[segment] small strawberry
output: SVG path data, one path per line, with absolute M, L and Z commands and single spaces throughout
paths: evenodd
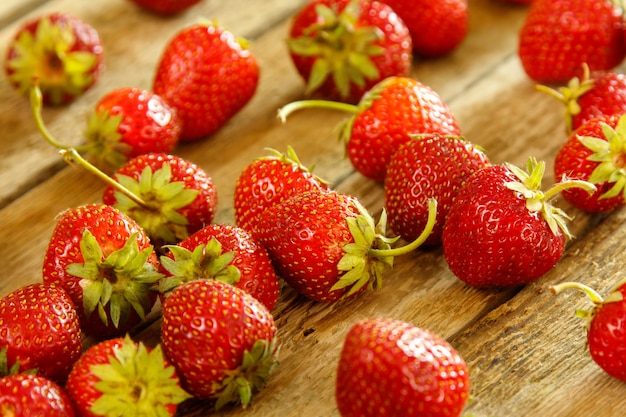
M 563 83 L 579 75 L 583 64 L 587 64 L 592 71 L 612 69 L 622 62 L 626 54 L 626 45 L 623 32 L 622 11 L 610 0 L 536 0 L 531 3 L 521 29 L 519 37 L 518 54 L 526 74 L 533 80 L 544 83 Z
M 424 57 L 438 57 L 452 52 L 466 38 L 469 27 L 469 13 L 467 0 L 385 0 L 386 4 L 390 6 L 406 24 L 411 35 L 414 53 Z
M 118 168 L 130 159 L 147 153 L 170 153 L 178 143 L 182 129 L 181 121 L 175 110 L 171 107 L 158 95 L 152 92 L 132 87 L 123 87 L 111 91 L 100 99 L 90 117 L 85 134 L 88 144 L 78 149 L 87 151 L 90 157 L 100 166 L 107 165 Z
M 75 413 L 71 402 L 64 389 L 56 383 L 45 377 L 37 375 L 23 374 L 15 374 L 6 376 L 0 378 L 0 415 L 8 417 L 74 417 Z
M 389 77 L 374 86 L 365 94 L 357 105 L 319 100 L 307 100 L 292 102 L 279 110 L 279 116 L 284 121 L 291 112 L 308 107 L 319 107 L 339 110 L 354 114 L 346 121 L 341 130 L 340 137 L 345 144 L 348 157 L 356 170 L 367 178 L 383 183 L 387 167 L 392 156 L 400 145 L 410 139 L 410 135 L 434 133 L 444 135 L 460 135 L 460 130 L 454 116 L 446 104 L 432 88 L 414 79 L 407 77 Z
M 364 92 L 380 81 L 390 76 L 408 76 L 412 61 L 412 46 L 410 33 L 406 25 L 388 5 L 377 1 L 363 0 L 311 0 L 292 19 L 287 43 L 294 66 L 307 84 L 306 93 L 311 94 L 316 92 L 326 99 L 353 103 L 358 102 Z
M 446 217 L 459 189 L 463 187 L 469 176 L 474 172 L 489 165 L 488 157 L 475 146 L 459 137 L 431 135 L 417 137 L 402 144 L 393 156 L 389 164 L 384 184 L 385 205 L 389 228 L 406 240 L 414 240 L 420 235 L 426 225 L 428 214 L 428 202 L 432 197 L 438 201 L 437 223 L 424 245 L 437 245 L 441 243 L 441 236 Z
M 158 271 L 158 259 L 148 238 L 138 224 L 126 215 L 109 205 L 91 204 L 62 211 L 50 239 L 43 261 L 43 279 L 45 283 L 58 285 L 68 293 L 76 306 L 82 329 L 85 334 L 103 338 L 123 334 L 141 321 L 152 308 L 156 300 L 152 287 L 162 276 Z
M 64 382 L 73 364 L 82 352 L 82 336 L 79 319 L 74 303 L 68 294 L 58 286 L 41 283 L 35 283 L 20 288 L 0 298 L 0 346 L 6 349 L 7 366 L 11 367 L 19 363 L 19 371 L 34 370 L 40 375 L 60 383 Z
M 8 47 L 5 64 L 5 70 L 12 85 L 22 94 L 27 97 L 33 77 L 38 79 L 43 93 L 43 103 L 53 105 L 61 105 L 71 102 L 95 84 L 104 68 L 103 59 L 103 47 L 98 32 L 90 25 L 78 18 L 67 14 L 54 12 L 25 23 L 18 31 Z
M 162 342 L 164 352 L 177 370 L 184 388 L 197 398 L 217 400 L 214 406 L 218 409 L 229 403 L 241 403 L 244 407 L 250 404 L 253 393 L 262 388 L 277 363 L 276 326 L 271 313 L 255 298 L 243 290 L 217 280 L 195 280 L 177 287 L 166 299 L 163 305 Z
M 175 34 L 166 46 L 158 63 L 152 88 L 155 93 L 161 96 L 177 110 L 182 120 L 183 128 L 181 140 L 188 141 L 200 139 L 217 131 L 249 102 L 256 90 L 259 79 L 259 66 L 246 41 L 214 23 L 206 22 L 188 27 Z
M 585 320 L 587 332 L 587 344 L 592 360 L 610 376 L 626 382 L 626 363 L 623 359 L 626 355 L 626 334 L 624 327 L 626 320 L 626 283 L 622 280 L 610 291 L 609 295 L 604 298 L 593 289 L 583 284 L 574 282 L 565 282 L 551 287 L 552 292 L 556 294 L 568 289 L 575 289 L 584 292 L 595 306 L 590 310 L 577 310 L 576 315 Z
M 165 15 L 171 15 L 179 13 L 201 2 L 203 0 L 129 0 L 145 9 L 158 14 Z
M 432 332 L 417 327 L 409 323 L 389 318 L 366 318 L 354 324 L 346 335 L 338 364 L 335 397 L 341 417 L 393 417 L 397 416 L 412 417 L 422 416 L 437 417 L 459 417 L 469 397 L 470 383 L 467 366 L 463 359 L 448 342 Z
M 373 219 L 356 197 L 334 191 L 323 192 L 310 191 L 297 194 L 267 209 L 260 218 L 258 228 L 258 238 L 269 254 L 278 275 L 300 293 L 314 301 L 329 302 L 356 295 L 367 289 L 379 289 L 382 284 L 382 277 L 386 268 L 392 266 L 394 257 L 407 253 L 420 245 L 431 232 L 436 217 L 436 203 L 433 199 L 429 205 L 429 219 L 423 233 L 418 239 L 403 247 L 391 249 L 390 244 L 395 240 L 385 237 L 385 215 L 381 216 L 379 224 L 375 225 Z
M 579 189 L 569 189 L 562 192 L 563 198 L 575 207 L 588 212 L 608 212 L 626 204 L 626 117 L 623 113 L 594 118 L 586 122 L 573 132 L 557 153 L 554 164 L 555 176 L 559 178 L 571 178 L 590 182 L 596 185 L 596 191 L 591 194 Z
M 279 282 L 266 250 L 245 230 L 234 226 L 218 224 L 208 225 L 176 245 L 167 246 L 168 253 L 160 258 L 167 277 L 159 282 L 160 293 L 167 294 L 180 285 L 186 282 L 197 279 L 216 279 L 233 285 L 246 291 L 259 300 L 270 311 L 275 307 L 279 293 Z
M 190 397 L 180 386 L 179 379 L 174 368 L 164 356 L 160 344 L 153 349 L 146 347 L 143 343 L 134 341 L 128 336 L 100 341 L 88 349 L 76 363 L 70 372 L 66 386 L 67 392 L 79 415 L 83 417 L 111 416 L 146 417 L 162 417 L 175 415 L 178 404 Z
M 254 235 L 258 220 L 265 209 L 295 194 L 311 190 L 328 190 L 327 182 L 314 175 L 311 171 L 301 163 L 293 148 L 288 147 L 287 153 L 283 154 L 274 150 L 271 155 L 256 159 L 243 169 L 236 183 L 234 193 L 234 211 L 235 221 L 237 225 L 247 230 Z
M 571 236 L 565 224 L 567 214 L 550 203 L 551 198 L 564 189 L 571 187 L 579 187 L 589 191 L 595 190 L 595 186 L 587 182 L 570 180 L 559 182 L 546 192 L 541 191 L 541 183 L 545 169 L 545 163 L 529 158 L 526 171 L 511 164 L 495 165 L 480 169 L 470 176 L 465 185 L 458 193 L 445 222 L 442 237 L 444 255 L 450 269 L 459 279 L 473 286 L 509 286 L 525 284 L 539 278 L 554 266 L 561 258 L 566 238 Z

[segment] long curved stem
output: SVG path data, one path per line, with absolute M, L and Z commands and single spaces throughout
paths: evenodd
M 341 111 L 356 114 L 358 111 L 358 107 L 352 104 L 347 103 L 323 100 L 301 100 L 299 101 L 291 102 L 278 110 L 278 116 L 281 120 L 284 123 L 289 115 L 294 112 L 306 108 L 321 108 Z

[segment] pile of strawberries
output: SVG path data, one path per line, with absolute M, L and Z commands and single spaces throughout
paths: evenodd
M 102 201 L 61 212 L 45 253 L 41 281 L 0 298 L 0 392 L 6 400 L 0 410 L 15 415 L 73 416 L 174 415 L 179 403 L 191 398 L 212 402 L 217 409 L 230 404 L 248 405 L 277 367 L 280 343 L 272 312 L 279 300 L 281 281 L 311 300 L 330 303 L 380 288 L 395 258 L 423 246 L 442 246 L 450 271 L 467 284 L 480 287 L 522 285 L 540 278 L 561 259 L 568 236 L 568 215 L 551 201 L 559 193 L 574 207 L 591 212 L 610 212 L 626 203 L 626 82 L 622 74 L 608 71 L 622 59 L 595 60 L 584 56 L 568 68 L 532 51 L 531 28 L 548 24 L 549 7 L 578 8 L 587 1 L 534 0 L 520 36 L 520 60 L 531 78 L 548 82 L 570 80 L 558 90 L 537 86 L 565 103 L 568 138 L 554 160 L 557 183 L 543 191 L 544 162 L 530 158 L 524 169 L 508 163 L 493 165 L 483 149 L 465 139 L 450 109 L 432 88 L 408 76 L 414 56 L 430 57 L 448 53 L 459 45 L 467 33 L 467 4 L 463 1 L 407 1 L 313 0 L 293 17 L 287 48 L 311 98 L 286 104 L 278 113 L 284 121 L 291 112 L 320 106 L 350 113 L 339 133 L 355 171 L 384 186 L 385 210 L 376 221 L 355 196 L 339 192 L 303 165 L 292 147 L 251 161 L 238 178 L 234 192 L 235 225 L 213 224 L 218 194 L 209 175 L 198 166 L 171 153 L 180 141 L 202 140 L 218 130 L 251 100 L 258 84 L 259 66 L 244 40 L 208 20 L 179 31 L 166 46 L 155 72 L 152 91 L 128 88 L 113 91 L 98 102 L 86 129 L 85 146 L 70 148 L 49 134 L 40 115 L 44 105 L 61 105 L 76 99 L 96 82 L 102 69 L 102 48 L 95 30 L 74 17 L 56 13 L 25 25 L 7 54 L 6 71 L 15 87 L 30 98 L 35 121 L 43 137 L 65 157 L 105 181 Z M 376 318 L 356 323 L 346 336 L 337 371 L 336 402 L 342 416 L 411 416 L 415 415 L 460 416 L 470 394 L 468 367 L 452 346 L 434 333 L 391 318 Z M 589 346 L 594 360 L 611 375 L 625 380 L 626 370 L 618 358 L 625 341 L 610 331 L 609 322 L 624 315 L 623 283 L 604 299 L 592 289 L 571 282 L 552 288 L 556 293 L 572 287 L 587 292 L 597 307 L 584 316 L 590 321 Z M 159 303 L 161 307 L 161 343 L 150 347 L 128 336 Z M 135 1 L 159 14 L 175 13 L 198 2 Z M 575 42 L 580 34 L 573 25 L 561 28 L 557 38 Z M 48 79 L 34 62 L 53 62 L 58 74 Z M 586 32 L 600 32 L 616 44 L 624 45 L 598 23 Z M 606 0 L 606 13 L 596 13 L 598 21 L 614 19 L 613 6 Z M 52 51 L 63 51 L 57 61 L 49 59 Z M 83 351 L 86 336 L 96 342 Z M 544 76 L 547 67 L 559 75 Z M 610 337 L 609 349 L 599 346 Z

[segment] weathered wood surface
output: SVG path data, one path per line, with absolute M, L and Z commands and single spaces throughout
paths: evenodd
M 282 345 L 279 368 L 249 409 L 229 408 L 213 415 L 236 416 L 339 416 L 334 402 L 335 367 L 346 330 L 356 321 L 367 316 L 390 316 L 430 329 L 451 341 L 468 362 L 472 380 L 472 401 L 467 410 L 477 416 L 623 416 L 626 405 L 626 385 L 605 375 L 587 355 L 582 323 L 573 316 L 574 309 L 588 305 L 576 292 L 553 296 L 548 290 L 549 284 L 576 279 L 604 291 L 624 275 L 621 254 L 625 251 L 623 209 L 604 218 L 578 212 L 564 203 L 560 206 L 575 217 L 570 229 L 577 235 L 559 265 L 543 278 L 525 288 L 484 290 L 468 287 L 455 278 L 447 268 L 440 249 L 420 250 L 397 260 L 381 291 L 336 304 L 320 304 L 303 299 L 285 286 L 275 313 Z M 257 0 L 224 1 L 208 0 L 177 17 L 163 18 L 143 12 L 126 0 L 95 2 L 66 0 L 28 1 L 13 0 L 0 5 L 0 56 L 4 57 L 8 43 L 21 21 L 54 10 L 69 12 L 88 21 L 99 31 L 105 46 L 106 71 L 97 86 L 68 107 L 43 111 L 50 132 L 67 143 L 80 143 L 88 112 L 99 98 L 113 88 L 127 85 L 149 88 L 160 52 L 173 33 L 201 16 L 218 20 L 237 34 L 248 38 L 262 68 L 260 86 L 253 100 L 219 132 L 206 140 L 180 146 L 175 152 L 203 167 L 214 179 L 220 200 L 216 222 L 233 223 L 232 201 L 234 184 L 241 170 L 268 147 L 283 150 L 291 144 L 306 165 L 315 165 L 316 173 L 330 181 L 336 189 L 356 195 L 374 213 L 379 213 L 383 203 L 383 188 L 355 173 L 336 138 L 334 128 L 346 115 L 319 109 L 293 114 L 284 126 L 275 118 L 278 107 L 303 97 L 303 83 L 291 65 L 284 43 L 290 16 L 306 1 L 266 0 L 261 9 Z M 560 106 L 552 99 L 536 91 L 522 70 L 516 54 L 517 34 L 527 8 L 503 5 L 496 0 L 470 0 L 471 23 L 468 38 L 452 55 L 436 60 L 416 60 L 412 74 L 438 91 L 451 108 L 467 138 L 485 148 L 493 162 L 524 163 L 529 155 L 546 161 L 548 168 L 547 185 L 553 181 L 552 160 L 565 137 Z M 76 168 L 68 167 L 35 130 L 27 100 L 14 93 L 2 72 L 0 95 L 0 261 L 4 272 L 0 280 L 0 295 L 40 279 L 41 261 L 57 214 L 68 207 L 100 201 L 103 184 Z M 157 310 L 135 336 L 151 344 L 158 343 L 159 315 Z M 180 407 L 180 416 L 210 416 L 208 405 L 192 401 Z

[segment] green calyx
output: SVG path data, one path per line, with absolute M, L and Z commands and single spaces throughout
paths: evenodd
M 272 154 L 264 158 L 267 159 L 275 159 L 286 165 L 291 165 L 296 169 L 303 172 L 307 172 L 314 176 L 315 179 L 321 183 L 328 185 L 328 181 L 325 180 L 317 176 L 312 173 L 315 167 L 315 166 L 306 167 L 300 160 L 293 147 L 289 146 L 288 145 L 286 154 L 271 148 L 267 148 L 265 149 Z
M 250 405 L 253 394 L 261 390 L 265 385 L 269 377 L 278 364 L 278 349 L 276 345 L 276 340 L 274 337 L 271 341 L 263 340 L 256 341 L 250 351 L 245 351 L 241 365 L 237 368 L 227 373 L 227 377 L 221 383 L 217 383 L 214 388 L 216 401 L 215 406 L 216 410 L 218 410 L 227 404 L 240 403 L 244 408 Z
M 589 310 L 579 309 L 576 310 L 576 315 L 585 321 L 587 327 L 589 327 L 591 321 L 597 312 L 597 310 L 608 303 L 615 302 L 619 302 L 623 300 L 623 296 L 619 289 L 622 285 L 626 284 L 626 280 L 622 280 L 611 290 L 606 298 L 603 298 L 600 294 L 590 287 L 581 283 L 575 282 L 565 282 L 549 287 L 553 294 L 558 294 L 566 290 L 573 289 L 584 293 L 593 304 L 593 308 Z
M 173 258 L 164 255 L 160 257 L 162 266 L 173 276 L 164 278 L 158 282 L 159 293 L 167 294 L 183 283 L 198 279 L 215 279 L 233 285 L 239 281 L 241 276 L 239 269 L 231 264 L 235 256 L 235 251 L 222 253 L 222 246 L 217 239 L 213 238 L 205 244 L 200 244 L 191 251 L 185 248 L 174 245 L 168 245 L 163 248 L 169 250 Z
M 123 119 L 121 114 L 112 116 L 108 110 L 92 112 L 85 133 L 86 145 L 77 149 L 80 151 L 86 151 L 90 159 L 95 160 L 97 165 L 102 166 L 108 165 L 117 168 L 121 167 L 128 159 L 127 154 L 131 150 L 131 146 L 121 141 L 122 135 L 117 131 Z
M 350 93 L 350 88 L 352 84 L 363 87 L 367 79 L 375 79 L 379 77 L 379 70 L 370 58 L 384 53 L 383 48 L 376 44 L 384 35 L 378 27 L 357 27 L 360 10 L 359 1 L 353 0 L 339 13 L 325 5 L 318 5 L 315 10 L 318 16 L 318 22 L 305 29 L 302 36 L 286 41 L 293 54 L 316 58 L 307 83 L 307 94 L 314 92 L 331 76 L 338 90 L 342 97 L 348 97 Z
M 7 354 L 8 350 L 8 346 L 5 346 L 0 349 L 0 378 L 5 376 L 19 374 L 17 373 L 36 375 L 37 373 L 37 368 L 34 368 L 26 370 L 21 370 L 21 364 L 19 360 L 17 360 L 9 367 Z
M 80 284 L 83 289 L 83 306 L 86 318 L 96 310 L 103 323 L 108 326 L 107 308 L 110 315 L 112 323 L 116 328 L 127 321 L 132 308 L 142 319 L 151 308 L 152 304 L 149 296 L 155 283 L 163 277 L 148 260 L 153 252 L 152 246 L 139 251 L 137 240 L 137 233 L 132 234 L 127 240 L 124 246 L 105 257 L 99 244 L 92 233 L 86 229 L 83 233 L 80 243 L 80 249 L 85 263 L 76 263 L 68 265 L 67 272 L 71 275 L 82 279 Z
M 166 417 L 171 415 L 167 407 L 171 405 L 176 405 L 192 397 L 181 388 L 173 366 L 166 364 L 160 344 L 149 351 L 143 343 L 136 343 L 127 335 L 120 346 L 114 349 L 114 354 L 109 357 L 110 362 L 106 364 L 96 364 L 90 366 L 90 372 L 98 378 L 95 388 L 103 394 L 93 404 L 90 410 L 94 415 L 140 417 Z
M 571 218 L 561 209 L 553 206 L 550 202 L 552 198 L 562 191 L 569 188 L 581 188 L 589 192 L 595 191 L 596 187 L 589 182 L 578 180 L 564 179 L 545 192 L 541 190 L 543 177 L 545 172 L 545 162 L 537 160 L 531 157 L 527 162 L 526 171 L 512 164 L 508 163 L 503 164 L 514 174 L 518 181 L 511 181 L 504 184 L 507 188 L 520 194 L 526 201 L 526 206 L 529 211 L 534 212 L 540 212 L 550 228 L 553 234 L 557 234 L 560 230 L 566 237 L 571 238 L 573 237 L 569 231 L 565 222 Z

